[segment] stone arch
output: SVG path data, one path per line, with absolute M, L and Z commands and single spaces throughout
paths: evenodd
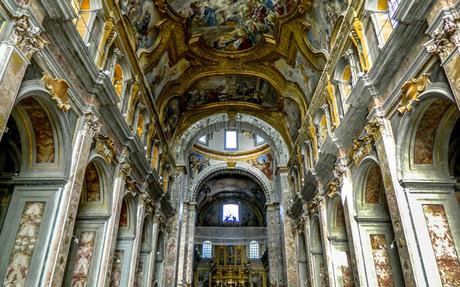
M 46 171 L 47 175 L 62 176 L 67 175 L 70 170 L 72 129 L 69 124 L 68 115 L 62 111 L 58 109 L 56 103 L 51 100 L 51 96 L 47 90 L 36 80 L 24 82 L 19 92 L 11 116 L 18 127 L 21 139 L 23 154 L 21 163 L 22 169 L 20 174 L 26 176 L 32 173 L 43 171 L 43 165 L 47 166 Z M 26 157 L 27 154 L 32 154 L 32 157 Z M 42 153 L 39 157 L 36 153 Z M 47 126 L 46 130 L 42 125 Z
M 85 176 L 83 184 L 80 202 L 81 205 L 79 209 L 79 213 L 81 212 L 86 214 L 105 213 L 109 212 L 111 207 L 111 202 L 110 181 L 111 183 L 110 174 L 110 166 L 108 166 L 104 158 L 98 154 L 91 154 L 85 171 Z M 95 186 L 87 186 L 90 185 L 97 185 L 98 190 L 98 194 L 96 193 Z M 97 181 L 93 178 L 97 175 Z
M 450 180 L 448 164 L 448 152 L 449 140 L 456 122 L 459 118 L 460 114 L 450 91 L 444 84 L 432 84 L 432 86 L 419 96 L 420 101 L 413 106 L 413 110 L 405 113 L 401 119 L 400 125 L 398 130 L 397 147 L 396 154 L 399 174 L 400 178 L 404 181 L 409 178 L 413 179 L 424 178 L 429 174 L 434 177 L 440 179 Z
M 136 219 L 135 221 L 136 215 L 136 205 L 133 197 L 128 192 L 123 198 L 121 206 L 120 215 L 119 227 L 118 236 L 133 235 L 135 234 L 136 226 Z
M 205 134 L 220 128 L 230 126 L 243 128 L 254 132 L 264 137 L 273 148 L 278 165 L 285 166 L 289 159 L 289 151 L 286 143 L 279 132 L 274 128 L 264 121 L 251 115 L 238 113 L 233 120 L 230 119 L 227 113 L 220 114 L 215 114 L 200 120 L 191 125 L 182 135 L 181 137 L 175 140 L 173 146 L 178 148 L 172 152 L 175 156 L 177 164 L 186 164 L 186 154 L 197 139 Z
M 231 174 L 243 174 L 248 176 L 256 181 L 262 188 L 268 204 L 274 196 L 273 186 L 266 176 L 258 169 L 251 165 L 247 163 L 241 162 L 237 162 L 234 168 L 229 168 L 226 162 L 219 162 L 208 167 L 201 171 L 193 180 L 189 190 L 190 190 L 191 199 L 195 200 L 200 188 L 205 181 L 210 178 L 216 175 L 224 173 Z
M 383 183 L 383 179 L 378 160 L 375 155 L 371 154 L 363 159 L 357 168 L 354 174 L 353 181 L 354 192 L 353 193 L 353 203 L 354 211 L 357 215 L 366 217 L 371 216 L 379 216 L 389 218 L 388 211 Z

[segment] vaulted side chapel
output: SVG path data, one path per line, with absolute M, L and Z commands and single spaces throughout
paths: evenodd
M 0 0 L 0 282 L 2 286 L 139 287 L 368 287 L 427 286 L 460 287 L 460 0 Z

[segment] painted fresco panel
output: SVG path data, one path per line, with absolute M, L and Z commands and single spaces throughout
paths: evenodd
M 284 15 L 293 9 L 298 1 L 290 0 L 266 0 L 262 1 L 254 0 L 235 0 L 231 1 L 215 0 L 196 1 L 170 0 L 170 5 L 184 17 L 186 17 L 191 29 L 191 33 L 202 33 L 205 41 L 208 45 L 217 49 L 230 51 L 235 50 L 244 50 L 252 47 L 258 44 L 263 37 L 263 33 L 273 33 L 274 27 L 274 19 L 278 16 Z
M 11 252 L 7 269 L 3 283 L 3 286 L 24 286 L 34 250 L 37 243 L 41 223 L 45 208 L 45 202 L 26 202 L 24 208 L 12 252 Z
M 375 164 L 370 169 L 367 177 L 364 196 L 365 203 L 370 204 L 378 204 L 380 200 L 380 195 L 383 187 L 383 183 L 381 173 L 379 166 Z
M 100 192 L 100 185 L 99 178 L 95 165 L 91 162 L 87 167 L 85 173 L 85 179 L 86 197 L 86 201 L 89 202 L 93 202 L 100 201 L 101 197 Z
M 433 153 L 434 145 L 436 134 L 440 121 L 450 107 L 452 105 L 448 101 L 440 99 L 434 102 L 425 112 L 421 120 L 417 130 L 415 138 L 414 155 L 414 164 L 433 164 Z
M 443 205 L 439 204 L 425 204 L 422 206 L 428 231 L 436 260 L 441 281 L 443 286 L 460 286 L 460 264 L 454 241 L 445 210 Z
M 384 234 L 371 234 L 370 239 L 375 270 L 378 286 L 385 287 L 389 287 L 394 286 L 394 284 L 388 247 L 387 244 L 386 239 Z
M 85 231 L 80 233 L 80 237 L 78 245 L 77 253 L 71 281 L 71 286 L 74 287 L 87 286 L 88 280 L 94 248 L 95 240 L 96 236 L 96 232 L 92 231 Z

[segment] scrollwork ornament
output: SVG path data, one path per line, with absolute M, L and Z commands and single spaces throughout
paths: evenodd
M 381 138 L 382 132 L 384 126 L 380 118 L 374 117 L 369 122 L 364 128 L 367 134 L 373 137 L 374 142 Z
M 403 114 L 412 110 L 412 106 L 414 103 L 419 101 L 419 97 L 421 93 L 425 90 L 429 82 L 429 73 L 424 73 L 417 78 L 412 78 L 411 80 L 407 81 L 402 85 L 401 90 L 401 100 L 398 109 L 399 113 Z
M 12 37 L 12 42 L 23 52 L 26 57 L 30 59 L 35 52 L 44 48 L 44 47 L 48 42 L 43 39 L 40 35 L 41 34 L 39 28 L 32 26 L 28 16 L 25 14 L 21 16 L 14 19 L 14 29 Z
M 42 79 L 44 82 L 45 86 L 51 95 L 51 99 L 57 103 L 57 107 L 63 111 L 67 112 L 71 107 L 68 93 L 69 85 L 66 80 L 54 78 L 51 76 L 45 73 Z
M 125 179 L 125 180 L 131 175 L 132 169 L 131 165 L 128 162 L 124 161 L 120 164 L 120 175 L 124 177 Z

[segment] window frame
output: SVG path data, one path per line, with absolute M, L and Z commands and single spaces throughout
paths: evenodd
M 203 240 L 202 246 L 201 255 L 203 259 L 212 259 L 213 255 L 212 248 L 212 242 L 208 240 L 204 241 Z
M 239 149 L 239 139 L 238 134 L 239 134 L 237 129 L 225 129 L 224 132 L 224 150 L 229 151 L 235 151 Z M 234 148 L 228 148 L 227 145 L 227 132 L 235 132 L 236 136 L 236 147 Z
M 249 259 L 260 259 L 260 248 L 259 243 L 255 240 L 254 240 L 249 243 Z

